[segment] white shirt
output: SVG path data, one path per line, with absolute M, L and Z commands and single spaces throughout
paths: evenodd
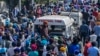
M 8 19 L 4 19 L 1 20 L 5 27 L 6 23 L 5 25 L 6 20 L 8 20 L 10 23 L 10 18 L 6 18 Z
M 91 21 L 95 22 L 96 19 L 95 16 L 92 15 L 92 17 Z
M 13 48 L 9 48 L 7 52 L 8 56 L 13 56 L 14 54 L 14 49 L 17 47 L 11 47 Z
M 92 42 L 97 40 L 97 35 L 93 34 L 91 35 L 90 36 L 90 41 Z
M 98 56 L 99 52 L 99 49 L 96 47 L 90 47 L 87 52 L 88 52 L 88 56 Z
M 5 27 L 5 23 L 6 19 L 2 19 L 2 23 L 4 24 Z
M 55 47 L 54 50 L 58 56 L 58 51 L 59 53 L 58 48 L 58 47 Z
M 47 53 L 46 48 L 48 46 L 44 46 L 43 48 L 43 52 L 42 56 L 46 56 Z

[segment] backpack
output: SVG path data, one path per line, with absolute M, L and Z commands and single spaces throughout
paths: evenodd
M 68 50 L 69 54 L 74 55 L 74 54 L 76 50 L 80 51 L 80 45 L 78 44 L 76 45 L 72 44 L 70 45 Z

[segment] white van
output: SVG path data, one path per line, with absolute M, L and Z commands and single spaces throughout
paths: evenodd
M 36 31 L 38 26 L 43 25 L 44 20 L 45 21 L 48 21 L 48 23 L 49 35 L 54 35 L 52 36 L 56 35 L 59 36 L 60 35 L 64 35 L 64 37 L 67 37 L 68 35 L 71 36 L 73 34 L 72 29 L 73 28 L 71 28 L 74 22 L 75 21 L 71 18 L 66 16 L 54 15 L 46 15 L 48 16 L 44 16 L 37 19 L 36 20 L 34 23 L 34 30 Z M 53 26 L 54 29 L 52 29 Z
M 61 15 L 64 16 L 68 16 L 74 19 L 75 23 L 79 25 L 78 26 L 82 25 L 82 18 L 83 16 L 81 12 L 61 12 Z

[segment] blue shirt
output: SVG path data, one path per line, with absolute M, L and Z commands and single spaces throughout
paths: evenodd
M 94 30 L 95 34 L 98 36 L 100 36 L 100 25 L 96 26 L 95 26 L 93 30 Z
M 100 56 L 98 55 L 99 53 L 99 49 L 96 47 L 90 47 L 87 52 L 88 52 L 88 56 Z
M 28 56 L 39 56 L 38 51 L 30 51 L 28 54 Z
M 87 35 L 89 35 L 89 30 L 90 32 L 88 25 L 84 24 L 80 26 L 80 33 L 83 33 L 84 31 L 85 35 L 89 36 Z

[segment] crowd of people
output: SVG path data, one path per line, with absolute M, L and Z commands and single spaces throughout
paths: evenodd
M 31 5 L 29 3 L 28 7 L 27 5 L 22 6 L 22 10 L 21 11 L 16 7 L 9 13 L 5 13 L 1 15 L 0 20 L 0 56 L 99 56 L 99 50 L 100 42 L 99 44 L 100 36 L 100 26 L 99 22 L 98 24 L 94 23 L 97 22 L 99 16 L 99 10 L 98 6 L 94 3 L 87 2 L 81 3 L 74 3 L 74 2 L 69 5 L 68 4 L 67 2 L 61 3 L 54 3 L 52 2 L 48 4 L 39 5 L 35 4 Z M 60 37 L 54 36 L 56 37 L 50 37 L 48 33 L 49 33 L 48 28 L 48 22 L 44 22 L 42 28 L 38 29 L 41 31 L 34 32 L 33 25 L 35 20 L 39 17 L 47 15 L 60 15 L 60 12 L 65 11 L 65 12 L 69 11 L 73 11 L 75 10 L 79 10 L 77 11 L 82 12 L 83 16 L 83 23 L 80 27 L 79 30 L 79 34 L 78 36 L 74 36 L 72 40 L 70 36 L 69 38 L 64 37 Z

